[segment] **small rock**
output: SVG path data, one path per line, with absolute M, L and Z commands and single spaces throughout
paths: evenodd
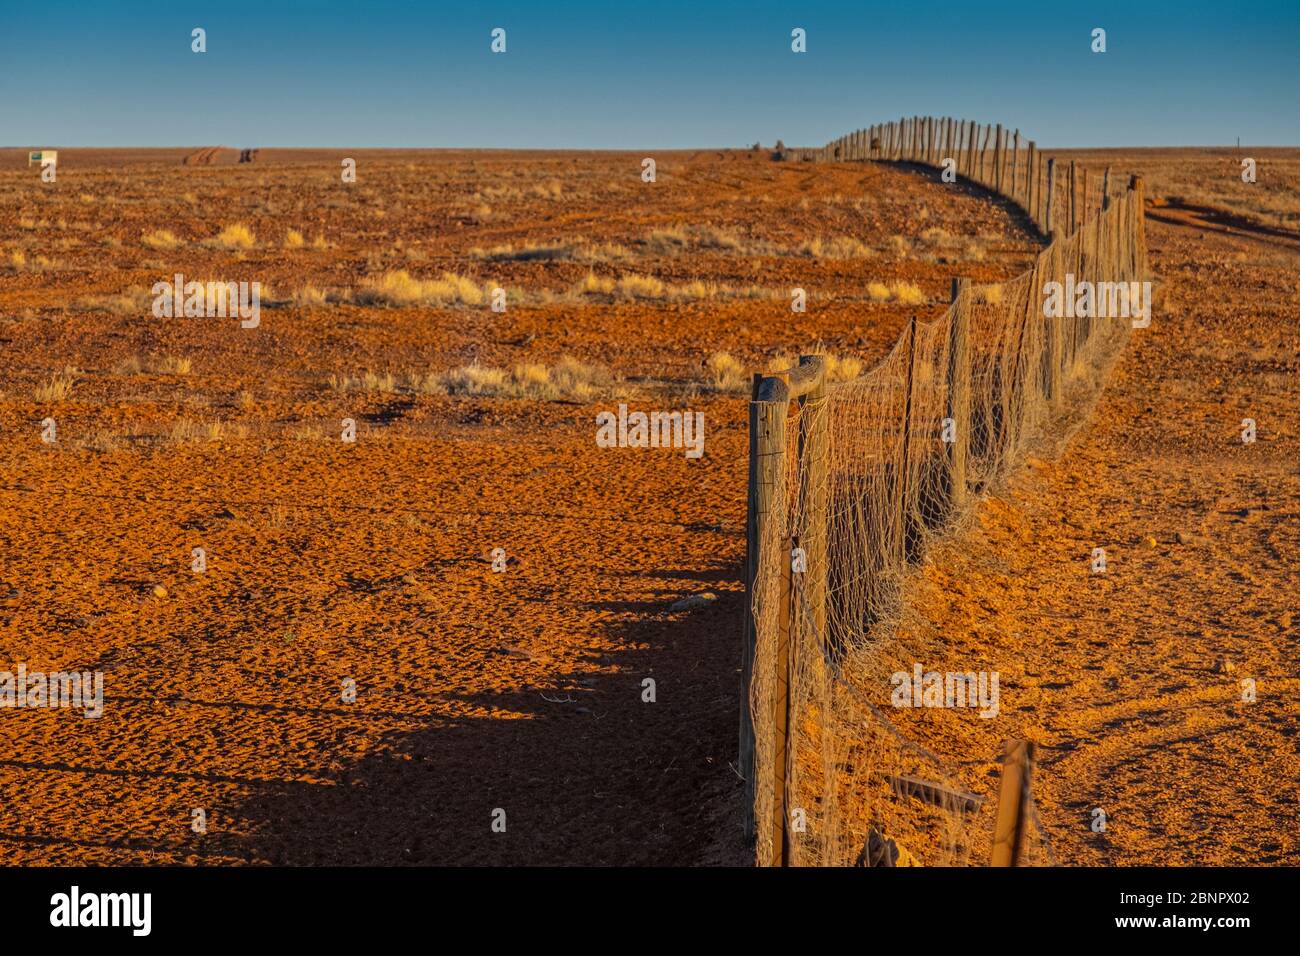
M 1206 543 L 1206 539 L 1198 535 L 1184 532 L 1178 532 L 1176 536 L 1177 542 L 1182 545 L 1202 545 Z
M 1232 673 L 1235 669 L 1233 663 L 1225 658 L 1217 658 L 1214 667 L 1214 673 Z
M 703 592 L 703 593 L 687 596 L 676 601 L 670 606 L 669 610 L 675 612 L 695 609 L 708 606 L 717 600 L 717 596 L 711 592 Z
M 169 596 L 166 588 L 160 584 L 155 584 L 152 589 L 152 593 L 157 597 L 161 598 Z
M 1158 542 L 1157 539 L 1151 536 L 1146 536 L 1143 541 L 1144 546 L 1148 548 L 1154 548 L 1158 546 Z

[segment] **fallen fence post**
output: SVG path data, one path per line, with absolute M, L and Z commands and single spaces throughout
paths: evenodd
M 1031 784 L 1031 774 L 1034 743 L 1022 740 L 1009 740 L 1005 747 L 991 860 L 990 865 L 994 867 L 1011 867 L 1017 865 L 1026 827 L 1025 820 Z

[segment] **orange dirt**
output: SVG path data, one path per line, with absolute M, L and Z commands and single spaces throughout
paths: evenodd
M 969 528 L 931 554 L 908 588 L 908 622 L 880 661 L 881 680 L 863 688 L 908 735 L 939 754 L 973 791 L 987 795 L 983 825 L 991 828 L 1001 744 L 1008 737 L 1038 742 L 1034 791 L 1043 830 L 1056 862 L 1069 865 L 1293 865 L 1299 860 L 1296 783 L 1300 779 L 1296 596 L 1300 563 L 1300 479 L 1297 475 L 1297 272 L 1300 244 L 1228 210 L 1149 217 L 1150 266 L 1161 286 L 1151 328 L 1136 330 L 1089 422 L 1055 454 L 1045 450 L 1006 488 L 981 504 Z M 926 669 L 999 671 L 1002 719 L 983 720 L 968 710 L 890 710 L 886 674 L 920 661 Z M 1089 564 L 1095 547 L 1106 549 L 1107 571 L 1094 575 Z M 1244 418 L 1257 421 L 1257 442 L 1241 442 Z M 1098 807 L 1107 815 L 1104 833 L 1092 830 Z M 1254 681 L 1255 701 L 1246 701 L 1243 679 Z M 1162 212 L 1175 207 L 1158 195 L 1153 205 Z
M 743 863 L 735 761 L 747 447 L 743 395 L 711 391 L 705 359 L 724 349 L 753 369 L 821 340 L 834 353 L 875 361 L 912 313 L 937 313 L 955 273 L 990 282 L 1022 271 L 1032 244 L 1019 218 L 980 194 L 889 166 L 782 164 L 748 152 L 659 153 L 658 183 L 640 182 L 640 154 L 262 150 L 255 166 L 182 167 L 185 151 L 61 151 L 57 185 L 19 168 L 26 154 L 0 150 L 0 550 L 0 668 L 103 670 L 104 717 L 57 709 L 0 711 L 0 842 L 10 863 Z M 941 663 L 948 648 L 1003 669 L 1003 722 L 931 711 L 899 725 L 946 758 L 993 759 L 1001 737 L 1023 732 L 1044 744 L 1035 793 L 1061 862 L 1294 862 L 1295 690 L 1295 254 L 1271 239 L 1151 224 L 1151 259 L 1167 303 L 1124 356 L 1097 418 L 1058 463 L 1035 467 L 980 509 L 968 534 L 935 553 L 911 588 L 915 619 L 898 640 L 899 659 Z M 593 398 L 550 401 L 428 393 L 406 385 L 408 372 L 555 362 L 565 355 L 610 368 L 622 382 Z M 154 319 L 145 303 L 114 298 L 174 275 L 266 284 L 260 327 L 242 330 L 235 319 Z M 520 291 L 504 314 L 477 306 L 361 306 L 343 294 L 398 268 L 423 278 L 450 271 Z M 622 401 L 641 409 L 704 411 L 706 452 L 596 448 L 594 415 Z M 588 273 L 769 289 L 771 297 L 632 299 L 572 293 Z M 914 282 L 930 301 L 918 307 L 870 301 L 866 282 Z M 494 247 L 578 243 L 597 248 L 554 258 L 493 259 Z M 845 236 L 867 244 L 867 258 L 812 256 L 802 243 Z M 242 222 L 257 238 L 247 250 L 209 246 L 222 228 Z M 1102 838 L 1087 829 L 1089 806 L 1109 807 L 1113 829 Z M 1260 422 L 1257 445 L 1233 444 L 1241 417 Z M 1235 681 L 1258 676 L 1258 703 L 1236 703 Z M 294 304 L 306 284 L 340 294 L 327 303 Z M 1106 577 L 1086 574 L 1092 546 L 1112 555 Z M 707 590 L 717 600 L 676 612 L 672 602 Z M 790 313 L 789 289 L 809 290 L 808 313 Z M 64 366 L 76 367 L 62 398 L 47 387 Z M 991 792 L 987 766 L 966 774 L 971 788 Z M 341 158 L 357 159 L 358 183 L 340 183 Z M 40 442 L 43 418 L 57 420 L 58 444 Z M 189 570 L 196 546 L 208 550 L 207 572 Z M 357 443 L 338 440 L 346 417 L 357 421 Z M 491 570 L 497 546 L 513 559 L 503 574 Z M 1208 670 L 1219 655 L 1237 664 L 1230 676 Z M 494 808 L 506 810 L 507 833 L 490 831 Z M 684 226 L 688 244 L 650 235 Z M 657 702 L 642 703 L 644 678 L 655 679 Z M 374 385 L 330 387 L 371 371 Z M 197 808 L 207 811 L 207 834 L 190 829 Z M 356 703 L 340 700 L 347 678 L 357 681 Z M 190 359 L 184 375 L 159 359 Z
M 256 167 L 183 167 L 176 151 L 68 151 L 54 189 L 22 171 L 0 173 L 0 255 L 22 250 L 26 264 L 0 272 L 0 339 L 9 358 L 0 386 L 0 668 L 103 670 L 106 713 L 96 721 L 67 710 L 5 710 L 0 716 L 0 843 L 12 863 L 742 863 L 736 773 L 746 454 L 744 397 L 711 391 L 703 361 L 724 348 L 753 368 L 821 339 L 837 354 L 877 358 L 912 312 L 938 312 L 955 270 L 989 282 L 1021 271 L 1032 244 L 1013 216 L 978 195 L 892 168 L 779 164 L 745 153 L 659 154 L 658 183 L 642 183 L 638 154 L 261 151 Z M 407 386 L 407 372 L 554 362 L 567 354 L 622 375 L 621 393 L 561 402 L 429 394 Z M 289 295 L 307 284 L 341 293 L 396 268 L 427 278 L 449 270 L 523 292 L 502 315 L 476 307 L 294 304 Z M 228 318 L 154 319 L 148 287 L 174 275 L 263 282 L 270 290 L 256 330 Z M 596 448 L 594 415 L 624 400 L 634 408 L 705 412 L 706 452 Z M 587 273 L 769 289 L 771 298 L 612 299 L 569 292 Z M 471 250 L 584 240 L 602 248 L 583 258 L 492 260 Z M 921 307 L 870 302 L 863 282 L 913 281 L 930 300 Z M 837 259 L 798 251 L 806 240 L 844 236 L 865 242 L 869 258 Z M 220 249 L 208 243 L 236 222 L 255 234 L 251 249 Z M 651 232 L 710 226 L 684 249 Z M 64 366 L 75 366 L 66 396 L 41 391 Z M 694 610 L 670 611 L 673 601 L 706 591 L 718 599 Z M 789 288 L 809 290 L 808 313 L 791 314 Z M 370 373 L 376 384 L 331 388 L 330 379 Z M 357 159 L 358 183 L 340 183 L 342 157 Z M 57 420 L 58 444 L 40 442 L 43 418 Z M 341 419 L 356 419 L 357 443 L 339 441 Z M 207 549 L 207 572 L 190 571 L 193 547 Z M 499 546 L 514 560 L 494 574 L 489 555 Z M 490 832 L 494 808 L 507 811 L 507 833 Z M 206 810 L 207 834 L 191 832 L 193 810 Z M 642 703 L 644 678 L 656 680 L 657 703 Z M 340 699 L 347 678 L 357 681 L 356 703 Z M 305 243 L 285 248 L 286 230 L 300 230 Z M 137 286 L 144 302 L 114 299 Z M 163 362 L 190 359 L 187 375 Z

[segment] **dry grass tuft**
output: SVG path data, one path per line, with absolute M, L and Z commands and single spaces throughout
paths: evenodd
M 217 248 L 229 250 L 243 250 L 252 248 L 255 244 L 255 236 L 249 228 L 242 224 L 234 224 L 224 228 L 215 239 L 208 241 L 208 245 Z
M 78 308 L 91 311 L 104 311 L 115 315 L 128 316 L 143 314 L 150 314 L 153 297 L 149 291 L 140 287 L 134 287 L 124 293 L 100 296 L 88 296 L 77 299 L 74 304 Z
M 291 292 L 291 298 L 292 303 L 301 307 L 320 307 L 326 305 L 328 301 L 327 293 L 309 283 Z
M 851 260 L 866 259 L 872 257 L 872 250 L 860 241 L 851 237 L 841 236 L 828 239 L 815 238 L 805 242 L 799 248 L 799 253 L 817 259 L 840 260 Z
M 303 247 L 305 243 L 304 235 L 297 230 L 290 228 L 286 232 L 283 244 L 285 249 L 297 249 Z
M 53 374 L 48 382 L 36 387 L 33 393 L 35 400 L 42 403 L 58 402 L 68 397 L 75 383 L 78 371 L 75 367 L 67 366 L 61 371 Z
M 818 344 L 804 350 L 799 354 L 820 355 L 824 359 L 826 380 L 827 384 L 850 381 L 859 377 L 865 369 L 865 363 L 859 358 L 852 356 L 841 356 L 828 352 L 822 345 Z M 778 372 L 790 370 L 799 364 L 799 358 L 784 352 L 778 352 L 768 363 L 768 372 Z
M 218 421 L 204 423 L 185 418 L 176 421 L 170 429 L 167 440 L 170 444 L 184 444 L 205 441 L 214 442 L 244 439 L 247 435 L 247 427 L 242 425 L 226 423 Z
M 183 244 L 174 234 L 167 230 L 160 229 L 142 236 L 142 244 L 149 248 L 157 250 L 172 250 Z
M 464 395 L 554 401 L 559 400 L 585 402 L 607 394 L 618 385 L 615 377 L 602 366 L 584 363 L 571 357 L 563 357 L 552 367 L 537 363 L 521 363 L 508 370 L 473 364 L 439 373 L 415 374 L 409 377 L 409 385 L 413 391 L 428 394 Z
M 192 361 L 189 357 L 166 356 L 155 356 L 143 358 L 133 355 L 119 363 L 115 368 L 115 374 L 122 375 L 150 374 L 163 375 L 189 375 L 192 369 Z
M 709 384 L 713 391 L 726 393 L 743 392 L 749 388 L 750 381 L 741 362 L 725 351 L 716 352 L 707 359 L 705 364 L 710 374 Z
M 422 305 L 448 305 L 453 304 L 480 305 L 485 297 L 485 292 L 473 280 L 450 272 L 444 273 L 440 279 L 424 280 L 412 277 L 404 270 L 390 270 L 377 279 L 366 280 L 354 296 L 354 301 L 363 305 L 379 304 L 397 306 Z
M 869 283 L 866 291 L 869 298 L 876 302 L 890 302 L 902 305 L 918 305 L 925 304 L 929 300 L 916 284 L 903 281 L 887 284 L 876 282 Z

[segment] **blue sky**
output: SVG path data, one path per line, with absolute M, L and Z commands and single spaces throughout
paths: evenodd
M 138 145 L 679 148 L 769 143 L 819 144 L 854 127 L 906 114 L 941 114 L 1014 125 L 1045 146 L 1196 145 L 1300 145 L 1300 9 L 1294 0 L 1247 3 L 958 3 L 680 2 L 669 0 L 525 3 L 228 0 L 213 2 L 0 0 L 0 144 L 17 146 Z M 790 52 L 790 30 L 807 29 L 808 53 Z M 208 53 L 191 53 L 190 30 L 207 29 Z M 489 52 L 491 29 L 507 29 L 506 54 Z M 1092 28 L 1107 29 L 1107 53 L 1090 52 Z

